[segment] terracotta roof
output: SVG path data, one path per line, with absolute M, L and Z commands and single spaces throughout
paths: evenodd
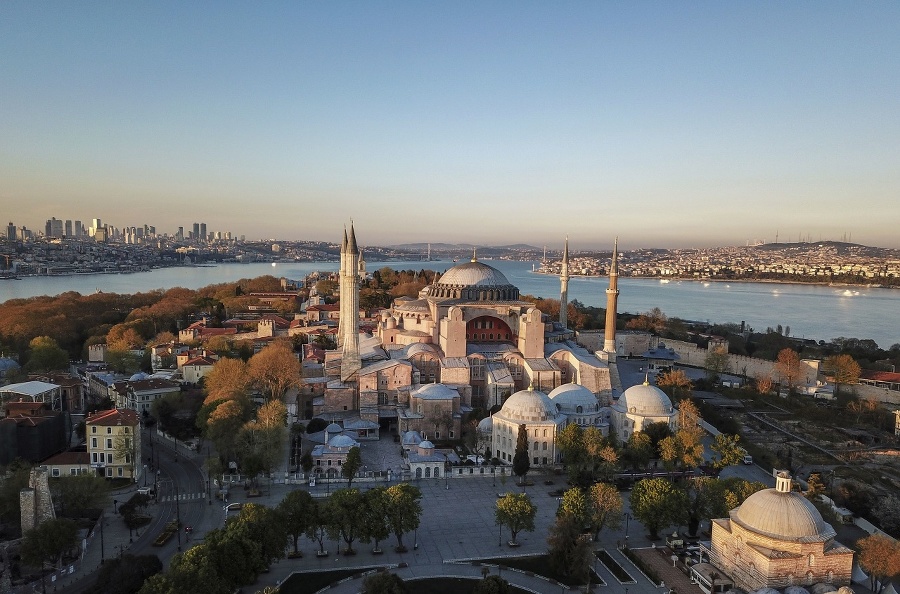
M 196 365 L 211 366 L 215 364 L 215 362 L 208 358 L 204 357 L 196 357 L 191 359 L 184 363 L 185 366 L 190 365 Z
M 42 464 L 47 465 L 90 465 L 90 457 L 87 452 L 73 451 L 67 451 L 55 455 L 43 461 Z
M 860 378 L 873 381 L 892 382 L 896 383 L 900 381 L 900 373 L 889 372 L 885 371 L 863 370 L 860 373 Z
M 87 425 L 112 426 L 119 426 L 123 425 L 136 426 L 140 423 L 136 411 L 128 409 L 113 409 L 109 410 L 96 412 L 89 416 L 85 421 Z

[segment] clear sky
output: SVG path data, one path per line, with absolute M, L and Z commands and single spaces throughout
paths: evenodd
M 900 2 L 525 2 L 86 2 L 40 2 L 0 1 L 0 217 L 38 230 L 49 217 L 88 221 L 95 216 L 117 226 L 150 224 L 167 233 L 196 222 L 252 238 L 339 240 L 342 226 L 353 217 L 361 243 L 448 242 L 560 244 L 567 234 L 574 249 L 608 247 L 617 233 L 623 248 L 742 245 L 748 240 L 842 239 L 900 248 Z

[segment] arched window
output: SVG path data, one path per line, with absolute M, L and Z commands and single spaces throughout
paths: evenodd
M 576 407 L 576 413 L 578 414 L 582 414 L 583 412 L 583 407 L 579 405 L 579 406 Z
M 418 479 L 422 478 L 422 469 L 418 467 L 416 469 L 416 479 Z
M 431 469 L 430 467 L 426 467 L 425 470 L 425 478 L 430 478 L 431 476 Z

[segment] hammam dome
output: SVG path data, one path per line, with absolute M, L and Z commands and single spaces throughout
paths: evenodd
M 568 383 L 555 388 L 548 396 L 557 408 L 559 410 L 564 413 L 575 413 L 579 414 L 586 413 L 592 413 L 599 410 L 599 403 L 597 397 L 589 390 L 585 387 L 581 385 L 573 383 Z
M 500 412 L 505 418 L 525 423 L 530 422 L 550 421 L 556 418 L 555 406 L 546 394 L 535 390 L 529 389 L 517 392 L 507 399 Z
M 431 297 L 460 299 L 474 301 L 514 301 L 519 299 L 519 290 L 510 283 L 502 272 L 473 258 L 470 262 L 460 264 L 449 269 L 437 282 L 426 289 L 427 295 Z
M 823 520 L 822 516 L 812 503 L 799 493 L 791 491 L 790 479 L 778 476 L 776 488 L 758 491 L 746 499 L 731 515 L 732 521 L 737 522 L 750 531 L 784 541 L 792 541 L 801 540 L 805 542 L 821 541 L 833 538 L 836 534 L 833 528 Z

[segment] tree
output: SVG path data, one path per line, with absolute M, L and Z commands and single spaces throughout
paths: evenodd
M 626 444 L 625 449 L 624 457 L 631 462 L 633 468 L 638 469 L 643 469 L 647 467 L 654 454 L 650 437 L 642 432 L 635 432 L 630 435 Z
M 106 594 L 133 594 L 139 591 L 146 580 L 153 575 L 160 573 L 163 569 L 163 564 L 156 555 L 144 555 L 136 556 L 129 554 L 124 554 L 119 558 L 109 559 L 102 565 L 97 573 L 97 580 L 94 587 L 94 591 Z
M 768 394 L 772 391 L 773 383 L 772 378 L 766 375 L 759 375 L 755 377 L 755 384 L 757 392 L 761 394 Z
M 704 364 L 707 374 L 707 378 L 711 381 L 717 381 L 720 375 L 728 370 L 729 363 L 728 350 L 726 346 L 717 346 L 708 352 Z
M 282 521 L 287 534 L 293 540 L 293 551 L 296 556 L 299 552 L 298 543 L 301 536 L 308 533 L 311 521 L 315 518 L 315 501 L 307 491 L 301 490 L 295 490 L 288 493 L 278 505 L 277 509 L 281 515 Z
M 18 522 L 20 518 L 20 494 L 21 490 L 28 487 L 31 469 L 31 465 L 20 459 L 16 459 L 6 468 L 7 474 L 6 478 L 0 481 L 0 519 Z
M 593 540 L 597 541 L 600 533 L 604 527 L 616 528 L 620 526 L 622 517 L 623 502 L 621 496 L 615 486 L 607 483 L 595 483 L 589 489 L 586 500 L 586 508 L 589 525 L 593 534 Z
M 578 487 L 572 487 L 564 492 L 560 506 L 558 515 L 565 515 L 572 519 L 574 523 L 578 525 L 579 531 L 588 524 L 588 519 L 587 498 L 584 491 Z
M 387 509 L 388 523 L 397 540 L 397 551 L 402 553 L 406 550 L 401 539 L 405 533 L 418 528 L 422 511 L 421 502 L 421 492 L 419 488 L 406 483 L 401 483 L 390 487 L 386 491 L 388 502 Z
M 204 378 L 204 384 L 207 395 L 206 402 L 218 400 L 228 400 L 248 396 L 251 380 L 247 364 L 240 359 L 222 358 L 215 362 L 211 370 Z
M 585 454 L 583 429 L 577 423 L 571 423 L 558 432 L 556 438 L 556 446 L 562 457 L 570 482 L 577 485 L 586 485 L 588 481 L 586 477 L 582 479 L 581 474 L 584 470 L 585 459 Z
M 51 486 L 54 491 L 54 497 L 60 504 L 63 513 L 70 513 L 77 510 L 85 510 L 99 507 L 106 497 L 107 493 L 105 480 L 95 474 L 79 474 L 59 477 L 51 480 Z
M 276 342 L 253 356 L 249 361 L 249 375 L 253 382 L 271 399 L 281 399 L 289 388 L 299 387 L 301 366 L 298 358 L 286 344 Z
M 129 350 L 119 349 L 109 349 L 106 354 L 106 362 L 109 367 L 118 373 L 125 374 L 133 374 L 140 370 L 141 366 L 141 356 Z
M 75 546 L 78 528 L 74 521 L 66 518 L 59 518 L 42 521 L 36 528 L 26 531 L 23 537 L 20 551 L 23 561 L 30 565 L 41 568 L 44 562 L 49 562 L 59 567 L 64 553 Z
M 513 471 L 516 476 L 520 477 L 522 484 L 524 484 L 524 479 L 530 469 L 529 448 L 527 429 L 524 423 L 519 425 L 515 451 L 513 459 Z
M 342 538 L 346 544 L 345 555 L 351 555 L 356 554 L 353 545 L 359 533 L 362 523 L 362 518 L 360 513 L 363 503 L 363 497 L 359 490 L 347 488 L 335 491 L 329 498 L 326 505 L 329 509 L 328 516 L 330 520 L 329 535 L 333 538 Z
M 573 578 L 578 582 L 587 581 L 591 564 L 592 552 L 590 542 L 581 532 L 581 526 L 574 517 L 563 513 L 557 517 L 555 523 L 551 525 L 548 537 L 548 562 L 553 569 L 561 575 Z
M 679 390 L 685 390 L 689 392 L 692 388 L 692 383 L 688 378 L 684 371 L 680 369 L 673 369 L 660 374 L 657 378 L 657 386 L 663 389 L 670 388 L 672 397 L 677 399 Z
M 379 544 L 390 535 L 390 529 L 388 511 L 389 501 L 386 487 L 379 486 L 364 493 L 363 499 L 362 522 L 360 534 L 362 542 L 374 541 L 374 551 L 380 551 Z
M 821 479 L 820 473 L 811 473 L 807 482 L 807 492 L 804 494 L 806 498 L 813 501 L 817 499 L 818 495 L 822 494 L 825 490 L 825 486 Z
M 509 594 L 512 590 L 508 582 L 497 575 L 488 575 L 481 580 L 477 582 L 472 591 L 472 594 Z
M 700 424 L 702 419 L 698 409 L 691 400 L 685 399 L 678 405 L 678 428 L 675 434 L 680 455 L 678 462 L 685 467 L 695 467 L 703 461 L 704 447 L 702 441 L 704 433 Z
M 331 522 L 329 515 L 331 509 L 324 503 L 313 499 L 313 506 L 306 531 L 306 536 L 319 544 L 319 555 L 324 556 L 327 554 L 324 549 L 325 540 L 328 534 L 328 528 Z
M 667 480 L 660 478 L 639 480 L 634 486 L 630 498 L 630 502 L 633 514 L 649 531 L 651 540 L 659 539 L 659 529 L 670 525 L 680 520 L 683 507 L 683 495 Z
M 712 464 L 714 468 L 721 469 L 727 466 L 738 464 L 742 461 L 744 450 L 740 443 L 740 436 L 736 434 L 732 435 L 720 433 L 715 436 L 711 449 L 714 453 Z
M 534 531 L 534 521 L 537 509 L 525 493 L 510 493 L 497 500 L 497 504 L 494 523 L 508 527 L 511 533 L 511 544 L 517 547 L 517 534 L 523 530 Z
M 30 350 L 29 359 L 25 366 L 25 369 L 32 372 L 45 372 L 66 369 L 69 363 L 69 355 L 58 344 L 56 340 L 48 336 L 39 336 L 32 339 L 29 344 Z
M 287 537 L 287 529 L 281 516 L 276 510 L 260 505 L 247 503 L 243 505 L 238 515 L 230 519 L 226 526 L 226 534 L 230 537 L 242 538 L 259 546 L 258 562 L 256 566 L 259 571 L 265 571 L 273 561 L 284 557 L 284 547 Z
M 352 481 L 356 474 L 362 466 L 361 452 L 359 447 L 352 447 L 349 451 L 347 457 L 342 466 L 341 470 L 342 476 L 348 480 L 348 488 L 351 488 Z
M 824 363 L 824 371 L 832 376 L 832 380 L 835 386 L 835 396 L 839 393 L 842 385 L 857 384 L 861 371 L 860 365 L 848 354 L 840 354 L 827 357 Z
M 124 462 L 130 470 L 132 479 L 135 475 L 135 471 L 136 457 L 140 455 L 136 450 L 136 441 L 131 433 L 126 434 L 120 433 L 116 435 L 114 442 L 114 454 L 116 459 Z
M 787 387 L 789 391 L 793 391 L 793 389 L 796 385 L 801 371 L 801 364 L 799 356 L 797 352 L 790 348 L 786 348 L 779 351 L 774 367 L 776 372 L 781 380 Z
M 366 577 L 363 582 L 363 594 L 405 594 L 408 590 L 402 579 L 395 574 L 388 571 L 380 571 Z
M 880 525 L 885 531 L 894 534 L 900 531 L 900 498 L 893 494 L 889 494 L 880 498 L 874 506 L 872 510 Z
M 880 594 L 893 578 L 900 576 L 900 542 L 880 534 L 874 534 L 857 541 L 858 555 L 857 559 L 862 569 L 869 574 L 871 590 L 876 594 Z

